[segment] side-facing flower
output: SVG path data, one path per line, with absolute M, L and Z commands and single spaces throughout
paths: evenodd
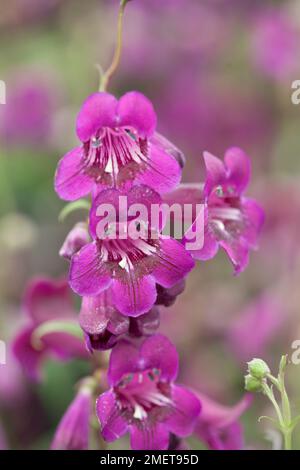
M 202 405 L 202 411 L 197 423 L 195 430 L 195 433 L 201 441 L 203 441 L 211 450 L 242 450 L 244 446 L 242 425 L 238 420 L 251 404 L 252 398 L 251 394 L 246 394 L 234 407 L 228 407 L 220 404 L 201 393 L 198 395 Z
M 161 335 L 154 335 L 143 341 L 139 346 L 125 341 L 120 341 L 111 353 L 108 374 L 108 379 L 111 389 L 99 396 L 96 406 L 97 415 L 100 422 L 102 437 L 109 442 L 114 441 L 129 431 L 132 449 L 151 450 L 159 450 L 168 449 L 170 433 L 180 437 L 186 437 L 192 433 L 197 419 L 201 410 L 200 400 L 187 388 L 174 384 L 178 370 L 178 354 L 173 344 L 165 337 Z
M 110 349 L 122 338 L 126 335 L 136 336 L 136 337 L 153 334 L 159 326 L 159 312 L 157 307 L 153 307 L 150 311 L 138 317 L 128 317 L 121 314 L 114 306 L 112 302 L 111 289 L 109 288 L 95 297 L 84 297 L 82 300 L 82 305 L 79 317 L 79 322 L 84 334 L 87 348 L 91 353 L 95 350 L 106 350 Z
M 92 390 L 88 383 L 83 382 L 83 384 L 80 388 L 76 396 L 64 414 L 57 428 L 51 447 L 52 450 L 88 450 L 89 444 L 90 424 L 92 405 Z
M 77 119 L 77 134 L 82 144 L 65 155 L 59 162 L 55 178 L 55 190 L 61 198 L 67 200 L 76 200 L 91 192 L 95 184 L 104 187 L 123 187 L 126 183 L 135 181 L 149 186 L 162 193 L 171 189 L 179 183 L 181 175 L 181 165 L 184 161 L 181 152 L 171 143 L 155 132 L 157 118 L 151 102 L 139 92 L 128 92 L 118 100 L 109 93 L 100 92 L 92 95 L 84 102 Z
M 27 375 L 36 380 L 40 378 L 40 370 L 41 362 L 48 357 L 55 357 L 61 360 L 67 360 L 75 357 L 82 358 L 87 357 L 87 352 L 82 337 L 65 332 L 63 326 L 60 331 L 59 326 L 62 322 L 75 329 L 81 331 L 77 325 L 78 317 L 74 309 L 72 301 L 72 293 L 66 280 L 54 280 L 50 278 L 36 278 L 30 282 L 26 289 L 23 302 L 25 313 L 28 319 L 27 323 L 16 336 L 13 342 L 12 348 L 14 353 Z M 50 324 L 56 328 L 44 328 Z
M 257 239 L 264 220 L 264 212 L 257 202 L 252 199 L 244 197 L 244 192 L 248 185 L 250 177 L 250 161 L 244 152 L 238 148 L 231 148 L 225 152 L 224 162 L 207 152 L 203 153 L 206 169 L 206 179 L 204 187 L 204 201 L 206 206 L 204 220 L 204 244 L 202 248 L 191 252 L 196 259 L 205 260 L 213 258 L 220 247 L 225 250 L 234 266 L 236 274 L 242 272 L 248 265 L 249 251 L 257 248 Z M 192 226 L 190 231 L 194 231 Z
M 163 217 L 159 216 L 155 222 L 150 214 L 154 204 L 159 211 L 161 200 L 159 194 L 148 187 L 143 185 L 134 187 L 127 193 L 123 193 L 116 189 L 110 189 L 103 191 L 94 199 L 90 214 L 90 231 L 93 241 L 85 246 L 76 254 L 72 258 L 69 278 L 72 289 L 81 296 L 96 296 L 110 287 L 113 305 L 124 315 L 137 316 L 147 312 L 152 308 L 157 298 L 156 283 L 166 288 L 171 288 L 184 278 L 194 267 L 194 262 L 191 256 L 177 240 L 161 235 Z M 128 208 L 139 207 L 147 208 L 147 214 L 145 219 L 136 215 L 130 216 L 127 211 L 120 210 L 121 196 L 126 198 Z M 115 209 L 116 221 L 106 223 L 106 217 L 100 217 L 97 212 L 104 204 Z M 133 238 L 130 228 L 136 223 L 137 231 Z M 99 233 L 99 223 L 103 224 L 103 230 Z
M 79 222 L 74 226 L 68 234 L 59 252 L 60 256 L 70 260 L 74 254 L 78 251 L 85 245 L 91 241 L 88 230 L 87 223 Z

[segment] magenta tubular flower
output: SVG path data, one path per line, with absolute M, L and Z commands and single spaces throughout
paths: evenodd
M 72 258 L 69 278 L 72 289 L 81 296 L 96 296 L 110 287 L 113 305 L 122 315 L 137 316 L 147 312 L 152 308 L 157 298 L 156 283 L 166 288 L 171 288 L 184 278 L 194 267 L 194 262 L 191 256 L 177 240 L 161 235 L 161 226 L 147 226 L 147 230 L 141 230 L 139 238 L 130 238 L 130 231 L 129 224 L 140 219 L 129 218 L 127 214 L 119 213 L 120 196 L 125 195 L 116 189 L 108 189 L 100 193 L 93 202 L 90 217 L 90 232 L 94 241 L 84 247 L 76 254 Z M 153 205 L 160 207 L 161 200 L 159 195 L 149 187 L 143 186 L 135 186 L 126 194 L 128 207 L 138 204 L 147 208 L 149 214 Z M 97 226 L 102 219 L 96 215 L 98 208 L 105 203 L 115 207 L 118 220 L 115 240 L 109 236 L 110 224 L 107 225 L 107 237 L 105 233 L 97 234 Z M 152 219 L 144 222 L 152 224 Z M 126 233 L 126 239 L 122 236 Z
M 58 426 L 51 446 L 51 450 L 88 450 L 89 444 L 90 424 L 92 404 L 92 394 L 90 388 L 83 386 L 79 391 L 62 418 Z
M 171 189 L 179 183 L 181 175 L 180 162 L 181 153 L 171 143 L 155 132 L 156 124 L 156 114 L 150 101 L 144 96 L 137 92 L 126 93 L 119 101 L 111 94 L 100 92 L 90 96 L 83 105 L 77 119 L 77 134 L 82 143 L 80 147 L 74 149 L 64 156 L 58 165 L 55 180 L 55 189 L 61 198 L 67 200 L 75 200 L 91 192 L 95 184 L 104 187 L 122 187 L 128 182 L 136 181 L 142 184 L 146 184 L 162 193 Z M 178 156 L 179 164 L 176 159 Z
M 25 371 L 32 379 L 37 380 L 40 378 L 40 368 L 42 361 L 48 357 L 54 356 L 60 360 L 67 360 L 74 357 L 81 358 L 87 357 L 87 352 L 85 348 L 83 339 L 64 332 L 57 331 L 53 332 L 45 332 L 39 340 L 35 341 L 34 335 L 37 329 L 48 322 L 55 321 L 61 321 L 66 322 L 70 325 L 76 326 L 78 317 L 73 307 L 71 293 L 67 281 L 63 280 L 56 281 L 49 278 L 37 278 L 30 283 L 26 289 L 23 304 L 28 321 L 15 338 L 13 344 L 13 351 L 16 357 Z
M 204 233 L 204 245 L 202 249 L 191 251 L 196 259 L 205 260 L 213 258 L 217 253 L 219 246 L 225 250 L 234 266 L 236 275 L 241 272 L 247 267 L 249 256 L 249 250 L 256 249 L 258 236 L 264 221 L 264 212 L 257 202 L 242 195 L 248 185 L 250 176 L 250 161 L 244 152 L 238 148 L 231 148 L 225 153 L 224 162 L 207 152 L 203 153 L 206 167 L 206 179 L 204 189 L 204 198 L 206 206 Z
M 178 369 L 178 356 L 174 345 L 165 337 L 161 335 L 155 335 L 146 339 L 139 346 L 123 341 L 119 342 L 111 354 L 108 373 L 108 379 L 111 389 L 99 396 L 96 406 L 97 415 L 101 425 L 101 432 L 104 439 L 109 442 L 114 441 L 129 431 L 132 450 L 162 450 L 168 448 L 170 433 L 174 434 L 179 437 L 186 437 L 192 433 L 197 419 L 201 410 L 200 400 L 187 388 L 174 384 Z
M 206 396 L 200 393 L 198 395 L 202 405 L 202 411 L 195 428 L 195 435 L 209 447 L 209 449 L 216 450 L 242 450 L 244 446 L 243 433 L 242 425 L 240 424 L 239 420 L 241 416 L 248 408 L 252 401 L 252 395 L 246 394 L 234 407 L 226 407 L 212 400 Z
M 106 350 L 110 349 L 125 335 L 129 335 L 137 337 L 154 333 L 159 326 L 159 312 L 157 307 L 153 307 L 150 311 L 136 318 L 125 316 L 119 313 L 117 309 L 113 306 L 111 293 L 111 289 L 107 289 L 96 297 L 84 297 L 82 301 L 82 305 L 79 317 L 79 322 L 84 334 L 87 348 L 91 353 L 95 350 Z
M 69 233 L 66 238 L 59 252 L 60 256 L 70 260 L 74 254 L 78 251 L 84 246 L 91 241 L 88 230 L 87 224 L 83 223 L 77 223 Z

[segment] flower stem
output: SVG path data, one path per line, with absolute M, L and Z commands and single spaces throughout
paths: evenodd
M 117 69 L 120 62 L 122 49 L 123 27 L 123 20 L 125 8 L 129 0 L 121 0 L 120 3 L 118 19 L 117 33 L 117 37 L 115 50 L 113 58 L 111 64 L 104 74 L 102 75 L 100 84 L 99 91 L 106 91 L 108 85 L 111 78 Z

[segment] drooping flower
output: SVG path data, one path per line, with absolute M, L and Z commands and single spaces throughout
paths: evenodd
M 56 326 L 59 326 L 59 322 L 66 322 L 69 326 L 77 328 L 78 317 L 72 304 L 71 291 L 66 280 L 54 280 L 50 278 L 36 278 L 30 282 L 25 292 L 23 304 L 28 321 L 16 336 L 13 343 L 13 351 L 24 370 L 32 379 L 36 380 L 40 378 L 40 367 L 43 360 L 53 356 L 61 360 L 67 360 L 74 357 L 81 358 L 87 357 L 87 352 L 84 343 L 83 338 L 63 331 L 59 331 L 59 328 L 51 329 L 46 328 L 43 333 L 41 329 L 51 322 L 56 322 Z M 38 330 L 42 333 L 36 337 Z
M 101 433 L 104 439 L 109 442 L 114 441 L 129 431 L 132 449 L 143 450 L 168 449 L 170 433 L 180 437 L 186 437 L 192 433 L 196 421 L 201 410 L 201 403 L 194 394 L 185 387 L 174 384 L 178 370 L 178 354 L 173 344 L 165 337 L 161 335 L 154 335 L 143 341 L 140 346 L 124 341 L 119 342 L 113 350 L 111 354 L 108 373 L 108 381 L 111 386 L 110 390 L 99 396 L 96 406 L 97 415 L 101 425 Z
M 248 264 L 249 252 L 257 247 L 257 239 L 264 220 L 264 212 L 257 202 L 252 199 L 244 197 L 243 193 L 248 186 L 250 175 L 250 161 L 244 152 L 238 148 L 231 148 L 225 153 L 224 162 L 207 152 L 203 153 L 206 167 L 206 178 L 203 195 L 205 204 L 204 231 L 204 244 L 201 249 L 192 251 L 193 256 L 197 259 L 206 260 L 214 258 L 220 246 L 225 250 L 234 266 L 236 274 L 242 272 Z M 189 232 L 194 231 L 192 226 Z
M 147 312 L 152 308 L 157 298 L 156 283 L 166 288 L 171 288 L 184 278 L 194 267 L 194 262 L 191 256 L 180 243 L 176 240 L 161 234 L 162 220 L 153 221 L 153 217 L 148 217 L 154 204 L 159 208 L 161 203 L 160 196 L 148 186 L 134 186 L 128 193 L 123 193 L 116 189 L 109 189 L 101 192 L 93 202 L 90 217 L 90 231 L 93 241 L 85 246 L 76 254 L 72 258 L 69 278 L 72 289 L 81 296 L 95 296 L 109 288 L 111 289 L 112 302 L 116 309 L 126 316 L 137 316 Z M 117 223 L 106 223 L 99 235 L 98 224 L 107 221 L 96 214 L 103 203 L 115 208 Z M 142 220 L 137 216 L 130 216 L 120 209 L 121 196 L 126 198 L 129 209 L 135 204 L 147 209 L 147 220 Z M 130 235 L 130 229 L 134 223 L 140 230 L 135 238 Z M 110 236 L 113 229 L 114 237 Z
M 195 428 L 195 435 L 209 447 L 209 449 L 216 450 L 242 450 L 244 446 L 243 433 L 242 425 L 239 421 L 239 419 L 243 413 L 247 410 L 251 403 L 252 399 L 252 394 L 246 394 L 234 407 L 228 407 L 220 404 L 201 393 L 198 395 L 202 405 L 202 411 Z
M 178 184 L 181 176 L 180 164 L 183 160 L 181 152 L 172 144 L 156 132 L 156 114 L 150 101 L 139 92 L 128 92 L 118 100 L 111 94 L 100 92 L 92 95 L 84 102 L 77 119 L 77 134 L 82 144 L 65 155 L 58 164 L 55 180 L 55 189 L 61 198 L 67 200 L 75 200 L 90 193 L 95 185 L 102 187 L 123 187 L 127 183 L 135 181 L 149 186 L 160 192 L 166 192 Z
M 85 245 L 91 241 L 88 230 L 87 224 L 81 222 L 76 224 L 67 236 L 59 252 L 60 256 L 70 260 L 74 254 L 78 251 Z
M 91 388 L 87 385 L 82 385 L 76 396 L 66 411 L 57 428 L 51 447 L 52 450 L 88 450 L 89 444 L 90 424 L 92 405 L 92 393 Z
M 82 305 L 79 317 L 79 322 L 81 327 L 84 332 L 87 349 L 91 352 L 94 350 L 107 350 L 112 348 L 120 339 L 126 335 L 138 336 L 149 335 L 155 332 L 159 325 L 159 312 L 157 307 L 153 307 L 150 311 L 136 318 L 122 315 L 118 311 L 113 305 L 111 295 L 111 289 L 107 289 L 96 297 L 84 297 L 82 301 Z

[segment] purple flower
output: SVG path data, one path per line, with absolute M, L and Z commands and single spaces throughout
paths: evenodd
M 201 409 L 201 404 L 197 397 L 188 389 L 174 384 L 178 370 L 178 356 L 174 345 L 165 337 L 161 335 L 154 335 L 143 341 L 139 346 L 123 341 L 119 342 L 111 354 L 108 373 L 108 379 L 111 389 L 99 396 L 96 406 L 97 415 L 101 425 L 101 432 L 104 439 L 109 442 L 114 441 L 129 431 L 132 450 L 162 450 L 168 448 L 170 433 L 180 437 L 186 437 L 192 433 Z
M 244 152 L 238 148 L 231 148 L 225 153 L 224 162 L 207 152 L 203 153 L 206 167 L 206 179 L 204 189 L 204 199 L 206 206 L 204 226 L 204 245 L 202 249 L 192 251 L 193 256 L 197 259 L 204 260 L 214 258 L 220 246 L 225 250 L 234 266 L 236 274 L 242 272 L 248 264 L 249 250 L 256 248 L 258 236 L 264 220 L 264 213 L 262 209 L 254 200 L 244 197 L 243 194 L 248 185 L 250 177 L 250 161 Z
M 195 429 L 195 433 L 211 450 L 242 450 L 244 446 L 242 425 L 239 422 L 239 418 L 250 405 L 253 397 L 249 394 L 246 394 L 235 406 L 231 407 L 224 406 L 214 401 L 202 394 L 198 394 L 202 404 L 202 411 Z
M 13 343 L 13 351 L 16 357 L 25 371 L 31 378 L 36 380 L 40 378 L 40 366 L 42 361 L 48 357 L 53 356 L 61 360 L 66 360 L 76 357 L 83 358 L 88 356 L 82 338 L 60 331 L 51 332 L 47 331 L 36 341 L 35 334 L 39 328 L 51 321 L 63 321 L 71 325 L 77 326 L 77 316 L 72 304 L 71 290 L 69 288 L 67 281 L 63 280 L 56 281 L 49 278 L 38 278 L 31 281 L 25 292 L 23 304 L 28 319 L 27 323 L 16 336 Z
M 59 252 L 59 255 L 65 258 L 70 260 L 74 254 L 78 251 L 85 245 L 91 241 L 88 230 L 87 224 L 83 223 L 77 223 L 69 233 L 66 238 Z
M 153 307 L 150 311 L 136 318 L 124 316 L 113 306 L 111 292 L 110 287 L 96 297 L 84 297 L 82 301 L 82 305 L 79 317 L 79 323 L 84 332 L 87 349 L 92 353 L 93 350 L 107 350 L 112 348 L 120 338 L 127 334 L 136 337 L 153 334 L 159 326 L 159 312 L 157 307 Z
M 56 431 L 51 447 L 52 450 L 88 450 L 89 444 L 89 439 L 90 423 L 92 404 L 92 393 L 90 387 L 86 386 L 82 386 L 75 398 L 65 413 L 60 422 Z
M 153 225 L 147 225 L 147 230 L 142 229 L 137 238 L 130 237 L 130 226 L 134 223 L 141 226 L 140 219 L 131 217 L 118 210 L 121 196 L 126 196 L 128 207 L 138 204 L 148 209 L 148 215 L 153 205 L 160 207 L 161 201 L 160 196 L 147 186 L 135 186 L 126 194 L 114 189 L 109 189 L 102 192 L 94 199 L 90 215 L 90 232 L 94 241 L 86 245 L 76 254 L 72 258 L 69 278 L 72 289 L 81 296 L 95 296 L 109 288 L 111 289 L 112 303 L 123 315 L 137 316 L 147 312 L 152 308 L 157 298 L 156 283 L 166 288 L 171 288 L 184 278 L 194 267 L 194 262 L 191 256 L 179 241 L 163 236 L 160 232 L 162 224 L 158 221 L 158 227 L 152 220 L 142 221 Z M 98 224 L 104 220 L 96 215 L 99 207 L 104 203 L 116 208 L 117 225 L 107 224 L 103 233 L 98 234 Z M 108 234 L 112 226 L 116 231 L 114 239 Z
M 180 162 L 182 161 L 181 152 L 164 138 L 155 132 L 156 124 L 156 114 L 150 101 L 144 96 L 137 92 L 126 93 L 119 101 L 111 94 L 99 92 L 90 96 L 83 105 L 77 119 L 77 135 L 83 144 L 65 155 L 58 165 L 55 180 L 55 189 L 61 198 L 67 200 L 75 200 L 91 192 L 95 184 L 104 187 L 123 187 L 125 183 L 136 181 L 149 186 L 160 192 L 166 192 L 178 184 L 181 176 Z

